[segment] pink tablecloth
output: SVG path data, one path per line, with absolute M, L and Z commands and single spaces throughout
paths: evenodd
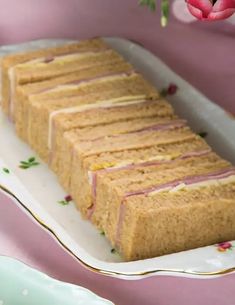
M 121 36 L 137 41 L 154 52 L 176 71 L 210 98 L 235 114 L 234 90 L 235 78 L 235 27 L 224 22 L 216 24 L 194 23 L 186 25 L 173 18 L 166 29 L 159 28 L 159 17 L 137 7 L 137 0 L 122 0 L 117 1 L 105 0 L 90 1 L 86 0 L 42 0 L 38 1 L 26 0 L 1 0 L 0 19 L 0 43 L 5 44 L 46 37 L 59 37 L 82 38 L 97 36 Z M 55 240 L 35 224 L 8 199 L 0 193 L 0 254 L 13 256 L 59 279 L 84 286 L 103 296 L 108 298 L 117 304 L 128 305 L 153 304 L 168 305 L 213 305 L 235 305 L 235 275 L 209 280 L 200 280 L 170 277 L 154 277 L 139 281 L 123 281 L 98 275 L 84 269 L 70 256 L 62 250 Z

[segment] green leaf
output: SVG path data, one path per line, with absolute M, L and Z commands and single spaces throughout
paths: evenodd
M 28 169 L 29 167 L 29 165 L 20 165 L 19 167 L 22 169 Z
M 138 4 L 141 6 L 142 6 L 146 5 L 146 1 L 143 0 L 139 0 Z
M 27 169 L 31 167 L 36 166 L 40 164 L 41 163 L 37 162 L 35 157 L 32 157 L 28 158 L 28 161 L 20 161 L 20 163 L 19 167 L 23 169 Z
M 140 0 L 139 3 L 139 5 L 143 6 L 147 6 L 151 11 L 155 11 L 156 9 L 156 1 L 154 0 Z
M 148 5 L 148 6 L 151 11 L 155 11 L 156 9 L 156 5 L 155 1 L 151 1 Z
M 35 161 L 35 157 L 31 157 L 28 159 L 29 160 L 27 161 L 31 163 Z
M 162 0 L 161 3 L 161 24 L 164 28 L 167 25 L 169 16 L 169 0 Z M 156 0 L 139 0 L 139 5 L 142 6 L 147 6 L 151 11 L 155 11 L 156 9 Z
M 161 97 L 166 97 L 168 93 L 166 88 L 163 88 L 160 92 Z
M 21 164 L 25 165 L 29 165 L 29 162 L 25 161 L 20 161 Z
M 168 22 L 169 12 L 169 1 L 167 0 L 162 0 L 161 5 L 161 24 L 164 28 L 166 26 Z
M 4 170 L 2 171 L 8 174 L 10 173 L 10 170 L 6 168 L 1 169 Z
M 70 203 L 68 201 L 62 200 L 60 201 L 58 201 L 58 203 L 64 206 L 68 205 Z

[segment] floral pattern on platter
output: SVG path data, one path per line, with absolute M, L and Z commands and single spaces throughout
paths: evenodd
M 10 170 L 8 168 L 4 167 L 2 167 L 2 172 L 7 173 L 5 174 L 10 174 Z
M 222 242 L 216 245 L 218 251 L 221 252 L 227 252 L 229 249 L 230 251 L 234 249 L 232 248 L 235 248 L 235 247 L 232 243 L 227 241 L 228 242 Z
M 72 199 L 71 195 L 66 195 L 63 200 L 58 201 L 59 204 L 63 206 L 65 206 L 69 204 L 72 200 Z
M 171 83 L 167 86 L 169 87 L 163 88 L 162 89 L 160 92 L 161 97 L 165 97 L 169 95 L 173 95 L 177 93 L 178 87 L 176 84 L 172 83 Z
M 36 159 L 35 157 L 32 157 L 28 158 L 28 159 L 24 161 L 20 161 L 20 163 L 19 168 L 24 169 L 28 169 L 32 167 L 34 167 L 40 165 L 40 164 Z

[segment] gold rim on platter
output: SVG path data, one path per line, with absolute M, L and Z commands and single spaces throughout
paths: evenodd
M 39 216 L 32 211 L 14 194 L 4 186 L 0 185 L 0 189 L 5 193 L 16 200 L 20 205 L 22 207 L 26 210 L 28 214 L 32 216 L 37 222 L 40 225 L 50 233 L 52 234 L 59 244 L 83 266 L 87 269 L 96 273 L 108 276 L 119 276 L 132 277 L 145 276 L 158 273 L 167 273 L 182 274 L 196 276 L 216 276 L 223 275 L 235 272 L 235 266 L 227 269 L 224 269 L 212 272 L 190 271 L 185 270 L 181 269 L 156 269 L 147 271 L 139 272 L 121 272 L 102 269 L 92 266 L 88 264 L 69 249 L 54 231 L 54 230 L 42 221 Z

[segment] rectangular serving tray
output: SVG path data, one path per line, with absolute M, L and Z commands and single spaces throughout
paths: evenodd
M 27 145 L 18 139 L 14 131 L 14 127 L 0 110 L 0 188 L 14 199 L 16 204 L 35 221 L 55 237 L 62 247 L 72 255 L 84 266 L 96 272 L 126 279 L 140 279 L 147 276 L 164 274 L 205 278 L 223 275 L 235 270 L 235 248 L 231 247 L 229 251 L 219 252 L 218 247 L 214 245 L 155 258 L 124 263 L 119 255 L 111 252 L 111 247 L 107 240 L 89 222 L 82 220 L 79 213 L 73 203 L 63 206 L 57 203 L 67 195 L 59 184 L 56 177 Z M 176 94 L 169 98 L 177 113 L 182 117 L 188 119 L 190 126 L 197 132 L 206 132 L 209 144 L 221 155 L 235 164 L 235 121 L 222 109 L 213 103 L 166 66 L 163 62 L 139 45 L 121 38 L 105 38 L 106 42 L 116 49 L 155 85 L 159 89 L 167 87 L 171 83 L 176 84 L 179 88 Z M 0 47 L 0 56 L 12 52 L 51 46 L 63 43 L 66 40 L 56 40 L 43 40 L 17 45 Z M 19 168 L 19 162 L 32 156 L 41 161 L 39 166 L 24 170 Z M 10 173 L 5 173 L 4 168 L 9 169 Z M 235 246 L 235 240 L 230 243 Z

